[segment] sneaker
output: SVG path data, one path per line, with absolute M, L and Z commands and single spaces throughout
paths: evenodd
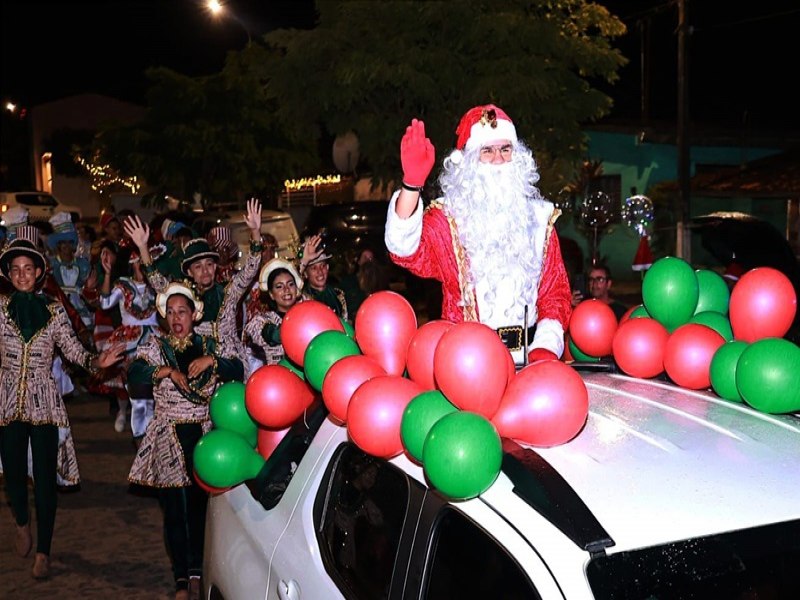
M 32 539 L 30 525 L 30 521 L 25 525 L 21 526 L 17 525 L 15 543 L 17 554 L 22 557 L 27 557 L 32 548 Z
M 32 570 L 32 574 L 35 579 L 47 579 L 50 574 L 49 556 L 45 554 L 36 552 L 35 561 Z
M 126 420 L 126 411 L 122 410 L 118 412 L 118 413 L 115 419 L 114 428 L 116 432 L 120 433 L 125 430 Z

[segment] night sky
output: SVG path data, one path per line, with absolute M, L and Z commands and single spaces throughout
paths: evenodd
M 313 22 L 313 0 L 231 0 L 227 3 L 240 19 L 213 21 L 204 10 L 202 0 L 172 0 L 87 2 L 41 2 L 34 0 L 3 0 L 0 10 L 2 52 L 1 97 L 27 106 L 73 94 L 95 92 L 137 102 L 144 100 L 146 67 L 162 65 L 188 75 L 210 74 L 221 69 L 227 51 L 244 48 L 248 31 L 253 38 L 277 27 L 310 26 Z M 692 119 L 737 128 L 800 129 L 796 97 L 790 90 L 797 85 L 797 36 L 800 31 L 800 8 L 795 0 L 764 0 L 757 2 L 689 0 L 692 31 L 690 51 L 690 112 Z M 616 43 L 632 63 L 621 72 L 622 80 L 607 91 L 615 100 L 614 118 L 639 118 L 641 92 L 640 63 L 640 26 L 649 20 L 651 36 L 646 53 L 652 74 L 649 109 L 651 118 L 674 120 L 676 112 L 677 7 L 675 1 L 639 0 L 609 0 L 603 3 L 627 24 L 630 33 Z

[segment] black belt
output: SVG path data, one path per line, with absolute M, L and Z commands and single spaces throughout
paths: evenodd
M 512 351 L 522 350 L 525 342 L 523 335 L 524 334 L 524 330 L 522 326 L 508 326 L 504 327 L 501 327 L 496 330 L 500 338 L 509 350 Z M 531 343 L 537 326 L 534 324 L 528 328 L 528 335 L 527 340 L 529 345 Z

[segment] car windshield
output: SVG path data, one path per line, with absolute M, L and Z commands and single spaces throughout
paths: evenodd
M 800 598 L 800 580 L 797 576 L 797 567 L 800 562 L 800 520 L 787 522 L 667 544 L 628 552 L 599 556 L 590 561 L 587 568 L 587 576 L 596 599 L 626 598 L 678 599 L 709 598 L 744 599 Z

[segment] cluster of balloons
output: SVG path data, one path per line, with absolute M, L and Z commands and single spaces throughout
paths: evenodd
M 211 400 L 213 430 L 202 438 L 195 452 L 195 473 L 210 489 L 222 491 L 255 475 L 287 430 L 320 394 L 333 420 L 345 426 L 352 441 L 373 457 L 391 458 L 404 453 L 422 465 L 430 484 L 454 500 L 475 497 L 487 489 L 498 476 L 502 459 L 501 435 L 530 445 L 549 446 L 565 443 L 579 432 L 588 417 L 588 393 L 579 375 L 570 367 L 558 361 L 537 362 L 517 373 L 510 354 L 495 331 L 481 324 L 431 321 L 418 328 L 414 309 L 399 293 L 383 291 L 368 296 L 356 315 L 354 328 L 349 329 L 326 305 L 313 300 L 297 304 L 284 315 L 281 335 L 286 357 L 280 364 L 262 367 L 252 374 L 245 385 L 222 385 Z
M 789 330 L 797 311 L 797 298 L 790 280 L 778 270 L 768 267 L 755 268 L 742 276 L 731 292 L 721 276 L 711 270 L 695 270 L 684 260 L 674 257 L 665 257 L 655 262 L 644 278 L 642 288 L 643 304 L 629 310 L 617 325 L 609 308 L 600 301 L 584 301 L 575 310 L 569 326 L 571 355 L 577 360 L 595 360 L 611 354 L 622 372 L 635 377 L 652 378 L 664 373 L 678 385 L 691 389 L 712 389 L 723 398 L 745 402 L 759 410 L 772 413 L 800 411 L 800 347 L 782 338 Z

